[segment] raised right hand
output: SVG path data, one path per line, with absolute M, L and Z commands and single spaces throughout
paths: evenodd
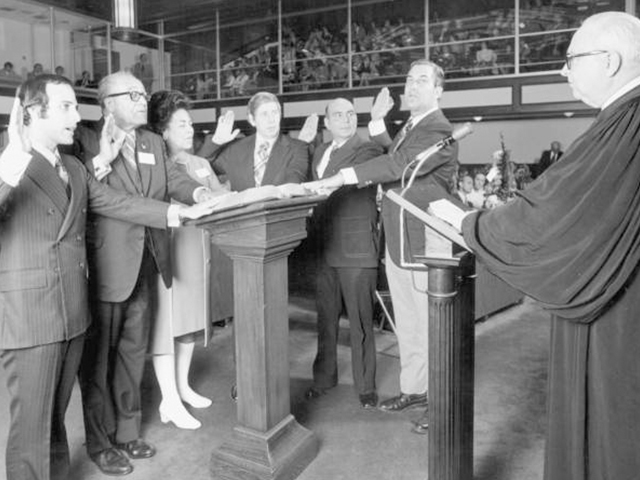
M 220 116 L 217 123 L 216 130 L 212 138 L 212 142 L 218 145 L 224 145 L 235 139 L 239 133 L 239 129 L 233 129 L 235 119 L 235 115 L 232 110 L 228 110 Z
M 100 135 L 100 151 L 99 155 L 104 165 L 109 165 L 118 155 L 121 149 L 125 139 L 126 133 L 115 125 L 115 120 L 112 115 L 108 115 L 105 119 L 105 122 Z
M 393 99 L 392 100 L 388 87 L 383 87 L 376 97 L 371 110 L 371 120 L 374 121 L 384 119 L 388 113 L 392 108 L 394 104 Z
M 11 110 L 8 128 L 9 145 L 12 145 L 12 148 L 20 149 L 26 153 L 30 153 L 32 145 L 27 133 L 27 129 L 24 124 L 24 110 L 20 103 L 18 96 L 16 96 Z

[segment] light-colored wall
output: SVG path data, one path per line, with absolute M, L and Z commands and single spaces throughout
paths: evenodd
M 501 148 L 500 136 L 502 132 L 506 149 L 510 152 L 510 160 L 519 163 L 534 163 L 538 161 L 543 150 L 549 149 L 551 141 L 558 140 L 561 144 L 564 151 L 593 121 L 593 118 L 582 118 L 526 120 L 517 120 L 486 122 L 478 122 L 473 124 L 474 132 L 460 141 L 459 156 L 460 162 L 467 164 L 490 163 L 492 153 Z

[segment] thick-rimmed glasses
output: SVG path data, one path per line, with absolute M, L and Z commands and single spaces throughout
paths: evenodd
M 135 91 L 126 91 L 128 92 L 123 92 L 106 95 L 105 99 L 106 98 L 128 95 L 133 103 L 137 102 L 141 99 L 148 101 L 150 97 L 149 95 L 143 92 Z
M 593 50 L 593 51 L 571 54 L 567 53 L 565 56 L 565 62 L 568 70 L 572 69 L 572 63 L 574 59 L 582 57 L 591 56 L 610 53 L 605 50 Z

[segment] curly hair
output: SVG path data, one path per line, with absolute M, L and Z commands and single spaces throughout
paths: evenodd
M 182 109 L 189 110 L 190 104 L 188 97 L 181 92 L 176 90 L 160 90 L 152 94 L 148 104 L 148 127 L 156 133 L 161 135 L 166 128 L 171 119 L 172 115 L 177 111 Z

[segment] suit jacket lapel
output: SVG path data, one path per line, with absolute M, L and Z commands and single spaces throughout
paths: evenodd
M 317 172 L 317 168 L 321 161 L 326 151 L 331 145 L 332 141 L 327 143 L 320 144 L 320 147 L 315 150 L 312 163 L 312 176 L 315 181 L 319 179 Z M 325 173 L 327 170 L 325 168 Z
M 264 176 L 262 181 L 262 185 L 271 184 L 275 178 L 278 172 L 280 172 L 284 167 L 285 160 L 288 156 L 289 152 L 289 145 L 281 134 L 279 135 L 270 153 L 269 159 L 267 163 Z
M 69 201 L 64 184 L 59 179 L 55 169 L 38 151 L 32 150 L 32 159 L 27 168 L 25 174 L 35 182 L 38 186 L 51 200 L 54 205 L 63 215 L 67 212 Z
M 326 169 L 324 173 L 325 177 L 335 174 L 343 165 L 344 161 L 348 159 L 352 154 L 361 141 L 357 134 L 356 134 L 339 148 L 333 152 Z
M 140 188 L 136 184 L 132 176 L 133 174 L 137 175 L 137 172 L 133 172 L 133 169 L 127 167 L 125 163 L 127 159 L 125 159 L 120 152 L 117 157 L 111 164 L 112 169 L 117 175 L 125 185 L 126 190 L 129 192 L 136 192 L 141 193 Z
M 246 151 L 242 158 L 236 160 L 240 162 L 238 168 L 247 185 L 255 187 L 254 168 L 254 156 L 256 141 L 257 138 L 255 134 L 250 137 L 246 143 Z M 231 161 L 237 161 L 232 159 Z
M 86 197 L 83 193 L 85 188 L 86 183 L 85 170 L 80 164 L 71 160 L 65 155 L 61 155 L 61 160 L 69 175 L 69 183 L 71 191 L 71 197 L 68 210 L 58 236 L 58 239 L 62 238 L 67 232 L 73 223 L 78 213 L 84 202 L 86 205 Z
M 138 129 L 136 137 L 136 163 L 140 177 L 143 192 L 146 197 L 149 194 L 151 183 L 153 165 L 144 164 L 140 164 L 139 159 L 139 152 L 142 152 L 156 156 L 155 153 L 150 150 L 149 144 L 144 133 L 139 130 Z M 164 159 L 155 158 L 155 162 L 164 161 Z

